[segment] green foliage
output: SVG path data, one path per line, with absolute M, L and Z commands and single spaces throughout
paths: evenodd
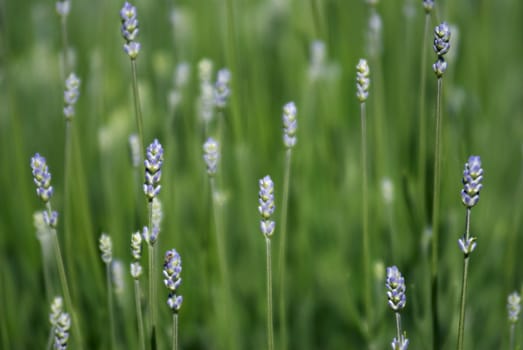
M 136 61 L 143 116 L 145 145 L 157 137 L 165 148 L 161 193 L 164 215 L 157 256 L 174 247 L 184 259 L 179 339 L 181 349 L 225 349 L 227 341 L 218 306 L 220 279 L 209 184 L 202 156 L 204 137 L 196 106 L 199 90 L 197 63 L 203 57 L 211 58 L 216 70 L 225 66 L 232 71 L 231 97 L 224 113 L 221 158 L 216 181 L 224 201 L 222 210 L 232 301 L 228 314 L 234 321 L 235 343 L 239 349 L 266 349 L 265 242 L 260 230 L 257 206 L 258 179 L 269 173 L 274 180 L 276 201 L 274 251 L 279 251 L 279 224 L 285 152 L 282 140 L 281 107 L 294 100 L 298 109 L 297 143 L 293 150 L 286 249 L 288 253 L 286 291 L 289 343 L 291 349 L 363 349 L 366 343 L 380 349 L 388 348 L 396 329 L 392 312 L 387 309 L 384 266 L 398 265 L 407 282 L 407 305 L 401 317 L 412 349 L 428 349 L 432 343 L 429 296 L 430 266 L 429 224 L 419 218 L 419 198 L 426 198 L 425 209 L 431 213 L 434 115 L 437 83 L 431 68 L 435 55 L 428 53 L 426 104 L 428 167 L 425 195 L 419 197 L 417 172 L 419 80 L 424 13 L 421 1 L 384 1 L 376 6 L 383 23 L 381 56 L 369 61 L 371 85 L 367 102 L 370 225 L 373 317 L 369 326 L 363 315 L 360 125 L 355 79 L 357 60 L 366 56 L 366 35 L 369 10 L 364 1 L 320 0 L 258 0 L 190 1 L 137 1 L 142 50 Z M 465 349 L 493 349 L 509 343 L 505 296 L 522 285 L 523 270 L 518 269 L 521 225 L 523 110 L 522 106 L 523 4 L 519 1 L 436 2 L 432 26 L 444 20 L 460 30 L 447 57 L 449 64 L 444 80 L 440 229 L 439 246 L 441 344 L 446 350 L 456 344 L 462 259 L 456 240 L 462 235 L 465 212 L 459 195 L 463 165 L 470 154 L 480 155 L 486 173 L 481 201 L 475 209 L 470 229 L 478 244 L 470 263 L 465 338 Z M 68 41 L 73 50 L 75 72 L 82 82 L 73 122 L 69 211 L 73 251 L 65 254 L 69 283 L 87 349 L 110 348 L 104 267 L 96 245 L 101 231 L 111 234 L 114 256 L 127 266 L 124 295 L 115 297 L 116 336 L 120 349 L 138 348 L 133 282 L 129 272 L 131 234 L 147 224 L 147 204 L 130 162 L 127 137 L 135 130 L 130 61 L 123 51 L 118 12 L 122 3 L 111 1 L 73 1 L 68 22 Z M 34 211 L 44 209 L 36 193 L 28 164 L 35 151 L 46 157 L 54 186 L 53 208 L 59 212 L 58 236 L 64 250 L 64 161 L 65 123 L 62 111 L 64 83 L 60 67 L 60 22 L 52 2 L 0 1 L 0 270 L 0 348 L 39 349 L 47 343 L 49 306 L 53 296 L 45 293 L 41 252 L 32 221 Z M 158 349 L 170 347 L 171 313 L 166 304 L 167 293 L 158 275 Z M 175 112 L 167 103 L 175 68 L 182 60 L 191 63 L 191 79 Z M 314 39 L 323 39 L 327 47 L 326 70 L 321 80 L 309 80 L 309 46 Z M 395 196 L 389 206 L 383 199 L 380 182 L 387 176 L 392 182 Z M 275 344 L 278 349 L 278 308 L 275 309 Z M 273 267 L 276 277 L 279 263 L 275 253 Z M 280 292 L 275 281 L 275 301 Z M 145 278 L 141 290 L 147 295 Z

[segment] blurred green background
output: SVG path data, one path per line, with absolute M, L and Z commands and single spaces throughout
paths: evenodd
M 465 212 L 459 196 L 463 166 L 470 154 L 481 155 L 485 174 L 480 203 L 472 212 L 472 234 L 478 237 L 478 246 L 471 259 L 465 342 L 467 349 L 493 349 L 508 346 L 507 295 L 523 285 L 520 265 L 523 131 L 523 2 L 510 0 L 438 1 L 431 19 L 426 68 L 420 67 L 425 14 L 420 0 L 382 1 L 375 8 L 381 19 L 381 40 L 376 43 L 377 53 L 370 59 L 371 87 L 368 109 L 369 182 L 373 320 L 367 333 L 363 305 L 360 130 L 359 104 L 355 97 L 355 67 L 360 57 L 369 57 L 369 5 L 362 0 L 239 0 L 136 1 L 132 4 L 137 6 L 142 50 L 137 60 L 146 145 L 157 137 L 166 149 L 161 193 L 164 215 L 158 255 L 175 246 L 182 256 L 184 304 L 180 313 L 180 346 L 185 349 L 225 349 L 229 333 L 238 349 L 266 349 L 265 243 L 259 227 L 257 204 L 258 179 L 269 173 L 275 182 L 277 229 L 274 238 L 274 274 L 278 274 L 279 227 L 284 155 L 281 114 L 284 103 L 295 100 L 298 110 L 298 142 L 293 152 L 288 227 L 288 279 L 287 284 L 289 349 L 386 349 L 395 334 L 394 315 L 386 306 L 384 267 L 397 264 L 407 281 L 407 307 L 402 318 L 412 349 L 429 349 L 432 341 L 428 295 L 430 222 L 422 219 L 420 207 L 431 213 L 433 145 L 436 81 L 433 73 L 432 28 L 443 19 L 452 25 L 452 44 L 443 95 L 443 153 L 440 236 L 440 325 L 443 349 L 455 346 L 463 258 L 456 241 L 463 232 Z M 53 208 L 64 213 L 64 121 L 60 21 L 53 1 L 1 0 L 0 9 L 0 347 L 4 349 L 44 348 L 50 327 L 48 320 L 50 296 L 45 294 L 41 251 L 33 223 L 33 213 L 44 208 L 35 193 L 29 162 L 36 151 L 47 158 L 55 189 Z M 109 349 L 108 315 L 103 263 L 99 257 L 97 239 L 102 231 L 112 235 L 114 254 L 128 270 L 130 233 L 145 225 L 145 202 L 134 177 L 128 150 L 128 136 L 135 131 L 130 62 L 122 49 L 119 12 L 123 2 L 73 0 L 67 27 L 73 69 L 82 81 L 73 128 L 70 211 L 72 251 L 65 252 L 68 276 L 87 349 Z M 215 70 L 227 66 L 233 75 L 231 100 L 225 110 L 221 161 L 218 175 L 233 300 L 224 326 L 216 296 L 220 287 L 210 192 L 202 156 L 203 132 L 196 105 L 199 94 L 198 63 L 203 57 L 213 60 Z M 118 344 L 121 349 L 137 349 L 132 278 L 126 272 L 124 292 L 117 297 Z M 427 185 L 422 193 L 418 188 L 420 72 L 426 73 Z M 190 78 L 177 108 L 169 104 L 175 69 L 182 61 L 190 64 Z M 160 348 L 168 348 L 171 327 L 165 287 L 159 285 Z M 311 76 L 311 45 L 315 39 L 325 42 L 326 54 L 318 76 Z M 393 199 L 383 198 L 383 180 L 392 183 Z M 64 219 L 61 215 L 58 233 L 64 250 Z M 279 349 L 279 317 L 275 309 L 276 345 Z M 280 291 L 276 281 L 273 292 L 277 303 Z

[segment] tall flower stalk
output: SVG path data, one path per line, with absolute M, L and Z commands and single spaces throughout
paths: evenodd
M 220 157 L 220 153 L 219 142 L 210 136 L 203 145 L 203 158 L 205 163 L 210 185 L 212 202 L 212 208 L 214 220 L 218 260 L 218 267 L 222 282 L 222 296 L 223 300 L 219 302 L 220 306 L 218 312 L 221 318 L 220 324 L 228 323 L 227 330 L 227 339 L 228 343 L 227 347 L 232 349 L 237 347 L 234 341 L 235 320 L 230 318 L 231 310 L 231 303 L 232 297 L 230 284 L 229 271 L 226 257 L 227 257 L 226 245 L 222 214 L 220 210 L 223 206 L 223 200 L 220 195 L 217 185 L 216 178 Z
M 466 208 L 465 231 L 463 235 L 458 241 L 459 246 L 464 255 L 464 261 L 460 309 L 460 314 L 458 330 L 458 337 L 457 350 L 463 350 L 465 313 L 469 259 L 476 246 L 476 237 L 470 236 L 470 219 L 471 209 L 478 203 L 480 191 L 482 189 L 483 171 L 481 164 L 480 156 L 470 156 L 464 170 L 462 182 L 464 187 L 461 192 L 461 199 Z
M 356 67 L 357 73 L 356 81 L 357 91 L 356 95 L 360 103 L 361 137 L 361 156 L 362 186 L 362 211 L 363 237 L 362 241 L 363 257 L 364 295 L 364 302 L 366 314 L 366 322 L 369 323 L 372 314 L 371 299 L 371 290 L 370 254 L 369 221 L 368 216 L 369 210 L 368 195 L 367 142 L 366 111 L 366 102 L 370 85 L 370 72 L 368 64 L 365 59 L 360 59 Z
M 386 284 L 388 301 L 389 307 L 395 312 L 396 326 L 396 335 L 393 339 L 391 346 L 393 350 L 407 350 L 409 341 L 406 337 L 406 333 L 402 332 L 401 323 L 401 311 L 405 308 L 406 302 L 406 287 L 404 278 L 396 266 L 387 267 L 387 273 Z
M 132 277 L 134 281 L 134 286 L 135 304 L 137 316 L 137 324 L 140 347 L 141 350 L 145 350 L 145 339 L 143 321 L 141 302 L 140 277 L 142 274 L 142 267 L 140 262 L 142 250 L 142 236 L 141 232 L 136 232 L 131 235 L 131 250 L 133 261 L 130 266 L 130 272 Z
M 71 4 L 71 0 L 60 0 L 55 3 L 56 11 L 60 18 L 61 31 L 62 43 L 62 62 L 61 69 L 62 77 L 64 80 L 69 70 L 68 44 L 67 27 L 67 18 L 70 12 Z
M 450 49 L 450 37 L 451 35 L 449 26 L 444 22 L 435 27 L 433 48 L 437 56 L 437 60 L 433 65 L 433 69 L 437 77 L 437 91 L 436 114 L 435 137 L 434 160 L 434 174 L 433 195 L 432 218 L 432 246 L 431 279 L 431 299 L 432 316 L 433 338 L 433 350 L 441 349 L 440 342 L 438 312 L 438 257 L 439 233 L 439 216 L 440 194 L 441 158 L 442 121 L 441 108 L 443 74 L 445 73 L 447 66 L 444 56 Z
M 121 29 L 121 33 L 125 41 L 124 50 L 129 57 L 131 61 L 132 81 L 133 97 L 136 120 L 137 130 L 139 136 L 140 146 L 140 151 L 141 159 L 143 159 L 144 140 L 143 129 L 143 122 L 142 118 L 139 94 L 137 78 L 137 73 L 136 60 L 140 51 L 141 46 L 139 42 L 135 41 L 139 32 L 139 23 L 137 17 L 137 12 L 136 8 L 128 2 L 125 3 L 120 11 L 121 23 L 122 21 Z
M 143 239 L 147 242 L 149 255 L 149 306 L 151 329 L 151 340 L 152 348 L 156 349 L 156 269 L 155 247 L 157 242 L 159 231 L 159 220 L 161 217 L 161 209 L 157 198 L 161 188 L 160 182 L 161 176 L 161 170 L 163 163 L 163 147 L 156 138 L 148 147 L 146 151 L 146 157 L 144 161 L 145 169 L 145 182 L 143 186 L 144 192 L 148 202 L 148 227 L 144 228 Z
M 515 350 L 515 328 L 518 320 L 521 307 L 521 298 L 519 294 L 515 291 L 508 296 L 507 304 L 508 318 L 510 325 L 509 346 L 509 350 Z
M 167 251 L 165 255 L 163 271 L 164 283 L 169 292 L 167 300 L 167 304 L 171 310 L 173 315 L 172 342 L 172 349 L 175 350 L 179 349 L 178 342 L 179 344 L 178 335 L 178 314 L 183 301 L 183 297 L 177 293 L 182 281 L 181 276 L 182 267 L 180 254 L 174 249 L 171 250 Z
M 72 260 L 73 249 L 72 244 L 73 240 L 71 227 L 70 204 L 70 192 L 71 166 L 72 138 L 72 122 L 75 115 L 75 106 L 79 97 L 79 93 L 80 81 L 74 73 L 70 73 L 65 82 L 64 101 L 64 107 L 63 111 L 66 125 L 65 130 L 64 161 L 64 219 L 65 227 L 64 232 L 66 261 L 71 264 L 70 268 L 72 268 Z
M 274 233 L 275 227 L 275 222 L 271 220 L 273 214 L 275 209 L 274 198 L 274 185 L 272 179 L 268 175 L 259 180 L 259 206 L 258 208 L 262 218 L 260 224 L 261 231 L 265 238 L 266 242 L 266 259 L 267 281 L 267 334 L 268 350 L 274 350 L 273 312 L 272 283 L 271 239 L 271 238 Z
M 115 326 L 113 295 L 112 283 L 111 274 L 112 250 L 112 241 L 109 235 L 102 233 L 99 239 L 99 246 L 101 253 L 101 257 L 106 267 L 107 294 L 110 320 L 111 346 L 114 349 L 116 345 Z
M 217 245 L 219 270 L 225 286 L 227 287 L 229 282 L 228 279 L 228 274 L 226 264 L 226 255 L 224 238 L 223 229 L 220 216 L 218 199 L 219 195 L 216 183 L 216 174 L 220 157 L 219 143 L 210 136 L 203 145 L 203 157 L 206 165 L 211 191 L 213 213 L 215 225 L 215 229 Z
M 425 12 L 425 19 L 422 43 L 420 74 L 420 83 L 419 90 L 420 94 L 419 113 L 419 118 L 418 165 L 418 170 L 419 188 L 418 195 L 420 199 L 418 203 L 420 209 L 421 217 L 420 217 L 422 228 L 426 223 L 426 173 L 426 120 L 425 109 L 426 79 L 427 46 L 427 42 L 429 34 L 430 22 L 432 11 L 434 4 L 434 0 L 424 0 L 423 5 Z
M 78 339 L 77 345 L 81 350 L 83 347 L 82 338 L 77 316 L 74 310 L 69 287 L 57 234 L 56 228 L 58 223 L 58 213 L 52 209 L 51 202 L 51 198 L 55 190 L 51 185 L 51 174 L 48 169 L 46 159 L 37 152 L 31 159 L 31 165 L 34 182 L 37 188 L 36 189 L 37 196 L 44 202 L 46 210 L 42 213 L 45 224 L 49 227 L 53 241 L 54 251 L 60 281 L 67 308 L 72 312 L 75 329 Z
M 294 102 L 289 102 L 283 106 L 283 140 L 285 148 L 285 156 L 284 175 L 283 192 L 281 218 L 281 239 L 279 256 L 280 268 L 280 304 L 279 302 L 280 320 L 281 348 L 286 350 L 288 341 L 287 338 L 286 309 L 285 295 L 286 287 L 285 283 L 286 267 L 286 249 L 287 223 L 291 166 L 292 149 L 295 145 L 297 141 L 296 133 L 297 131 L 297 109 Z

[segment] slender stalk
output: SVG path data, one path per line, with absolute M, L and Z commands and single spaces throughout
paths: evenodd
M 434 178 L 433 197 L 432 220 L 432 247 L 431 286 L 431 298 L 433 337 L 433 350 L 440 350 L 439 322 L 438 317 L 438 280 L 437 276 L 438 270 L 438 264 L 439 216 L 440 179 L 441 167 L 441 146 L 442 122 L 441 109 L 442 87 L 442 77 L 438 78 L 437 91 L 436 116 L 434 162 Z
M 177 312 L 173 312 L 173 320 L 172 339 L 172 349 L 174 350 L 178 350 L 179 346 L 178 345 L 178 314 Z
M 73 254 L 71 224 L 71 219 L 70 212 L 71 214 L 70 195 L 70 183 L 71 173 L 70 169 L 71 165 L 71 150 L 72 144 L 71 140 L 72 136 L 72 123 L 70 118 L 66 118 L 65 133 L 64 158 L 64 205 L 63 209 L 64 223 L 64 229 L 65 251 L 66 261 L 69 267 L 68 271 L 70 275 L 74 266 L 73 261 Z
M 458 337 L 457 350 L 463 350 L 464 334 L 465 313 L 466 297 L 468 271 L 469 259 L 469 254 L 464 254 L 464 266 L 463 271 L 462 284 L 460 312 L 459 324 L 458 329 Z M 464 239 L 466 243 L 469 239 L 470 223 L 470 218 L 471 208 L 467 207 L 466 216 L 466 220 L 465 235 Z
M 149 243 L 148 245 L 149 271 L 149 308 L 150 312 L 151 334 L 151 348 L 156 349 L 156 286 L 156 280 L 155 247 L 156 243 Z M 152 201 L 149 201 L 148 206 L 148 220 L 149 234 L 152 234 Z
M 362 210 L 363 232 L 363 252 L 364 296 L 364 300 L 367 322 L 368 324 L 372 315 L 371 298 L 370 265 L 369 229 L 368 218 L 369 205 L 368 204 L 368 185 L 367 162 L 367 147 L 366 149 L 367 142 L 366 113 L 365 102 L 361 102 L 360 105 L 361 127 L 361 151 L 362 173 L 362 182 L 363 180 L 362 189 L 363 193 L 362 198 Z
M 60 80 L 64 80 L 67 76 L 68 68 L 69 61 L 67 51 L 68 53 L 68 46 L 67 25 L 67 15 L 62 15 L 60 16 L 61 20 L 61 32 L 63 49 L 62 52 L 62 61 L 63 59 L 61 70 L 62 68 L 61 74 L 62 72 L 62 79 Z
M 322 31 L 321 18 L 319 8 L 319 4 L 318 6 L 317 0 L 310 0 L 311 11 L 312 13 L 315 32 L 316 38 L 321 38 L 322 36 Z
M 137 79 L 137 75 L 136 60 L 131 58 L 132 82 L 133 96 L 134 106 L 136 118 L 137 129 L 139 137 L 140 147 L 140 159 L 143 160 L 145 155 L 143 153 L 144 147 L 143 122 L 142 117 L 140 102 L 139 92 Z
M 268 334 L 267 332 L 268 340 L 268 350 L 274 350 L 273 320 L 273 311 L 272 288 L 272 275 L 271 252 L 271 239 L 268 237 L 266 237 L 266 258 L 267 280 L 267 320 Z
M 399 312 L 395 312 L 396 320 L 397 335 L 397 339 L 400 343 L 401 341 L 401 316 Z
M 218 257 L 219 270 L 226 288 L 229 288 L 229 280 L 228 273 L 226 265 L 226 254 L 224 238 L 223 232 L 223 228 L 221 222 L 221 217 L 219 213 L 217 200 L 216 181 L 214 176 L 210 177 L 210 181 L 212 200 L 213 213 L 215 224 L 215 229 L 217 245 Z
M 111 273 L 111 265 L 110 263 L 106 263 L 106 276 L 107 288 L 108 302 L 110 321 L 111 343 L 112 350 L 116 348 L 115 323 L 114 311 L 112 286 Z
M 52 346 L 54 338 L 55 327 L 53 325 L 50 330 L 50 331 L 46 348 L 48 350 L 50 350 Z
M 425 197 L 426 191 L 426 120 L 425 112 L 426 88 L 427 54 L 427 39 L 429 31 L 430 21 L 430 13 L 425 14 L 425 21 L 422 48 L 420 76 L 420 84 L 419 89 L 420 93 L 419 116 L 418 166 L 418 172 L 419 186 L 418 195 L 420 199 L 418 203 L 420 211 L 421 229 L 423 229 L 426 224 L 426 201 Z
M 514 350 L 515 348 L 515 325 L 513 322 L 510 326 L 510 339 L 509 348 L 510 350 Z
M 74 331 L 78 340 L 77 341 L 77 345 L 79 349 L 83 349 L 83 345 L 81 329 L 79 326 L 79 320 L 73 305 L 67 279 L 64 265 L 57 234 L 56 229 L 50 228 L 53 239 L 55 254 L 56 262 L 58 269 L 59 276 L 63 291 L 67 308 L 69 309 L 72 316 Z M 47 210 L 50 217 L 51 217 L 52 209 L 50 202 L 47 202 Z
M 138 279 L 135 279 L 134 282 L 135 305 L 136 307 L 138 328 L 140 347 L 141 350 L 145 350 L 146 349 L 145 344 L 145 340 L 143 324 L 143 318 L 142 314 L 141 301 L 140 284 Z
M 210 183 L 212 200 L 213 213 L 215 225 L 215 229 L 217 248 L 219 269 L 222 280 L 222 296 L 223 300 L 219 311 L 218 311 L 222 320 L 220 322 L 223 324 L 228 324 L 227 331 L 228 348 L 233 349 L 237 348 L 234 338 L 235 327 L 235 320 L 229 318 L 231 303 L 231 291 L 228 267 L 226 258 L 227 254 L 221 213 L 220 213 L 217 193 L 215 176 L 211 176 L 209 179 Z
M 279 256 L 280 268 L 280 302 L 279 306 L 280 314 L 280 329 L 281 343 L 280 345 L 281 349 L 287 349 L 287 334 L 285 292 L 286 290 L 285 286 L 286 262 L 286 246 L 287 224 L 288 208 L 289 194 L 292 150 L 289 147 L 286 151 L 286 157 L 285 162 L 283 192 L 281 226 L 281 239 Z

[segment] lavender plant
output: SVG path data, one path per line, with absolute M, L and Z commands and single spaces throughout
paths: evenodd
M 420 217 L 422 225 L 426 225 L 426 202 L 425 198 L 426 190 L 426 146 L 426 123 L 425 106 L 427 59 L 427 55 L 428 47 L 427 42 L 429 34 L 430 23 L 434 1 L 432 0 L 423 0 L 423 5 L 425 13 L 425 18 L 423 36 L 421 50 L 420 81 L 419 92 L 420 90 L 419 121 L 418 160 L 418 170 L 419 188 L 418 193 L 419 199 L 418 204 L 420 209 L 421 217 Z
M 515 291 L 509 295 L 507 300 L 507 304 L 508 318 L 510 325 L 509 348 L 511 350 L 515 349 L 515 328 L 518 320 L 521 307 L 521 298 L 519 294 Z
M 271 238 L 274 233 L 275 227 L 275 222 L 271 220 L 273 214 L 275 209 L 274 198 L 274 185 L 272 179 L 268 175 L 259 180 L 259 204 L 258 209 L 262 218 L 260 223 L 261 233 L 265 236 L 266 244 L 266 258 L 267 280 L 267 304 L 268 350 L 274 350 L 273 322 L 273 313 L 272 290 L 272 274 L 271 251 Z
M 141 350 L 145 350 L 145 337 L 144 333 L 142 311 L 141 304 L 141 300 L 140 277 L 142 274 L 142 267 L 140 262 L 142 250 L 142 232 L 136 232 L 131 235 L 131 250 L 133 261 L 130 266 L 130 272 L 132 277 L 134 281 L 134 286 L 135 304 L 137 316 L 137 324 L 139 340 Z
M 36 192 L 38 197 L 44 202 L 46 210 L 43 213 L 43 219 L 45 223 L 49 228 L 53 239 L 54 251 L 60 280 L 67 307 L 72 313 L 74 319 L 75 331 L 77 335 L 79 348 L 83 348 L 81 339 L 82 339 L 76 315 L 74 310 L 66 274 L 57 234 L 56 230 L 58 217 L 58 213 L 52 210 L 51 200 L 54 190 L 51 184 L 51 174 L 49 171 L 46 159 L 37 152 L 31 159 L 31 164 L 33 179 L 36 186 Z
M 140 42 L 136 41 L 139 31 L 139 23 L 137 17 L 137 11 L 135 7 L 126 1 L 120 11 L 121 23 L 121 33 L 125 41 L 124 50 L 129 57 L 131 62 L 132 78 L 132 83 L 134 106 L 135 111 L 137 128 L 140 144 L 140 159 L 143 159 L 144 140 L 143 131 L 143 123 L 141 111 L 137 77 L 137 73 L 136 60 L 141 48 Z
M 178 350 L 178 314 L 184 298 L 178 294 L 178 289 L 182 282 L 181 275 L 182 268 L 181 261 L 181 257 L 175 249 L 166 251 L 163 270 L 164 283 L 169 292 L 167 300 L 167 304 L 171 310 L 173 315 L 172 344 L 172 350 Z
M 481 160 L 479 156 L 470 156 L 465 164 L 465 168 L 463 174 L 463 188 L 461 192 L 461 199 L 466 208 L 465 231 L 463 235 L 458 241 L 459 246 L 464 255 L 464 262 L 462 284 L 461 298 L 460 315 L 458 331 L 458 341 L 457 350 L 463 350 L 465 310 L 469 260 L 470 255 L 474 250 L 476 246 L 476 237 L 470 236 L 470 221 L 471 209 L 479 202 L 479 195 L 482 188 L 483 172 L 481 165 Z
M 357 92 L 356 95 L 360 103 L 361 137 L 361 159 L 362 181 L 363 181 L 362 188 L 363 193 L 362 198 L 362 211 L 363 233 L 363 237 L 362 241 L 363 245 L 363 263 L 364 289 L 364 299 L 367 321 L 368 323 L 371 316 L 371 306 L 370 257 L 368 210 L 369 212 L 368 195 L 367 155 L 367 139 L 366 116 L 366 101 L 368 97 L 370 84 L 370 70 L 366 59 L 360 59 L 356 67 L 357 74 L 356 81 Z
M 284 170 L 284 183 L 282 203 L 281 230 L 281 239 L 279 259 L 280 263 L 280 318 L 281 348 L 287 349 L 286 305 L 285 307 L 285 285 L 286 263 L 286 248 L 287 222 L 290 180 L 292 148 L 296 145 L 297 139 L 296 135 L 297 129 L 297 109 L 294 102 L 289 102 L 283 106 L 283 141 L 286 151 Z
M 109 235 L 105 233 L 102 233 L 99 239 L 99 246 L 101 253 L 101 258 L 104 263 L 106 267 L 107 294 L 108 306 L 110 319 L 111 347 L 114 349 L 116 345 L 115 326 L 114 310 L 113 299 L 113 293 L 111 277 L 112 248 L 112 241 Z
M 75 106 L 78 100 L 80 92 L 79 90 L 80 84 L 79 78 L 73 73 L 70 73 L 65 82 L 64 103 L 63 114 L 64 112 L 66 126 L 65 127 L 64 163 L 64 229 L 65 249 L 66 261 L 72 265 L 73 242 L 70 212 L 71 212 L 70 195 L 71 163 L 72 141 L 72 123 L 75 112 Z M 67 272 L 71 273 L 71 269 Z
M 439 332 L 438 307 L 438 256 L 439 234 L 439 220 L 441 161 L 442 118 L 441 111 L 442 85 L 442 78 L 447 66 L 444 56 L 450 49 L 450 27 L 444 22 L 434 28 L 434 43 L 433 47 L 438 59 L 433 65 L 433 69 L 437 77 L 437 91 L 436 114 L 435 137 L 434 160 L 434 174 L 433 195 L 432 218 L 432 251 L 431 274 L 432 321 L 433 331 L 433 349 L 436 350 L 441 348 Z
M 406 288 L 405 281 L 399 270 L 396 266 L 387 267 L 387 274 L 386 283 L 388 302 L 390 308 L 394 311 L 396 320 L 396 328 L 397 332 L 391 344 L 392 350 L 407 350 L 409 341 L 406 337 L 406 332 L 402 332 L 401 325 L 401 311 L 406 307 Z
M 151 325 L 151 342 L 154 349 L 156 346 L 156 296 L 155 248 L 159 232 L 159 220 L 161 208 L 156 201 L 161 188 L 160 182 L 161 176 L 161 170 L 163 163 L 163 147 L 156 138 L 148 147 L 146 151 L 146 157 L 144 161 L 145 169 L 145 182 L 143 186 L 144 192 L 148 202 L 148 211 L 149 223 L 147 229 L 144 228 L 143 237 L 148 246 L 149 256 L 149 298 Z

